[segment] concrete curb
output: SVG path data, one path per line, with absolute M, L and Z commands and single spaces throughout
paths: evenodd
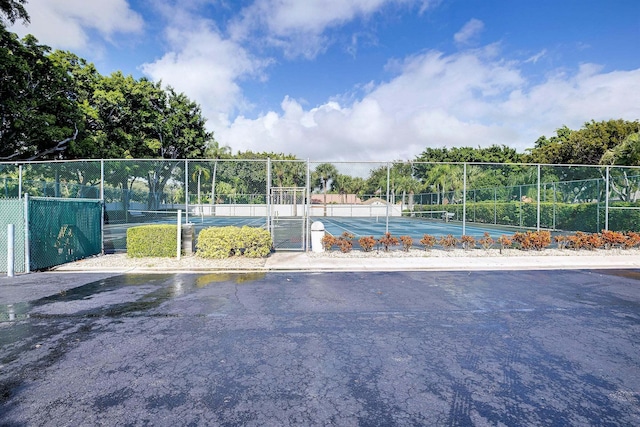
M 276 253 L 266 259 L 263 266 L 248 265 L 243 267 L 241 259 L 239 265 L 231 267 L 227 266 L 139 266 L 92 266 L 81 261 L 56 267 L 53 271 L 69 273 L 89 272 L 94 273 L 124 273 L 135 274 L 158 273 L 215 273 L 272 272 L 360 272 L 385 271 L 479 271 L 502 270 L 549 270 L 572 269 L 640 269 L 640 257 L 636 253 L 599 255 L 568 255 L 556 256 L 552 255 L 502 256 L 474 256 L 466 257 L 460 256 L 444 257 L 440 256 L 428 257 L 353 257 L 311 256 L 305 253 Z

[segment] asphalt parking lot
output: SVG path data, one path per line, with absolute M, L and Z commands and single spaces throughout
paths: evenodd
M 640 270 L 562 271 L 524 271 L 328 273 L 166 274 L 144 275 L 39 273 L 14 279 L 0 278 L 0 425 L 161 425 L 281 426 L 294 425 L 389 426 L 474 426 L 493 425 L 524 426 L 640 425 Z

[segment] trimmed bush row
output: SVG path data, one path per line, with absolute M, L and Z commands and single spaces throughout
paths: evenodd
M 496 241 L 486 231 L 481 239 L 466 235 L 457 238 L 450 234 L 437 238 L 426 233 L 420 241 L 426 251 L 438 244 L 445 250 L 451 250 L 459 246 L 465 250 L 475 249 L 479 246 L 487 250 L 498 245 L 501 253 L 503 249 L 512 248 L 523 250 L 542 250 L 555 242 L 560 249 L 608 249 L 617 248 L 628 249 L 640 246 L 640 233 L 631 232 L 626 233 L 604 230 L 600 233 L 591 233 L 577 232 L 573 235 L 559 235 L 552 238 L 550 231 L 538 231 L 516 232 L 513 236 L 501 235 Z M 386 233 L 377 240 L 372 236 L 365 236 L 358 239 L 358 243 L 364 252 L 371 252 L 377 244 L 385 251 L 389 251 L 391 247 L 402 244 L 402 250 L 407 251 L 414 245 L 413 238 L 409 236 L 394 237 L 390 233 Z M 343 253 L 351 252 L 354 236 L 346 232 L 338 238 L 326 233 L 322 240 L 323 248 L 328 251 L 337 245 Z
M 176 246 L 177 232 L 176 225 L 164 224 L 156 224 L 154 225 L 148 225 L 132 227 L 127 229 L 126 237 L 127 255 L 132 258 L 143 257 L 176 257 Z
M 246 257 L 255 258 L 268 256 L 272 248 L 272 241 L 270 233 L 264 229 L 245 226 L 242 227 L 230 226 L 224 227 L 212 227 L 204 229 L 199 233 L 196 248 L 197 255 L 206 258 L 211 258 L 220 259 L 229 257 L 242 255 Z
M 229 226 L 225 227 L 213 227 L 204 229 L 198 234 L 197 249 L 196 255 L 205 258 L 226 258 L 232 256 L 244 256 L 254 258 L 267 256 L 271 253 L 272 242 L 270 233 L 264 229 L 245 226 L 243 227 Z M 176 225 L 163 224 L 161 225 L 148 225 L 132 227 L 127 230 L 127 256 L 132 257 L 176 257 L 176 242 L 177 234 Z

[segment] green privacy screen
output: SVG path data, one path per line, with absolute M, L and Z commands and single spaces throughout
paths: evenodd
M 39 270 L 62 264 L 101 253 L 101 241 L 102 237 L 101 226 L 102 204 L 99 200 L 36 198 L 29 198 L 29 228 L 30 264 L 31 270 Z
M 8 242 L 7 236 L 8 224 L 14 224 L 14 272 L 20 273 L 25 271 L 24 257 L 25 253 L 24 222 L 24 201 L 19 199 L 0 199 L 0 272 L 8 272 L 7 260 Z

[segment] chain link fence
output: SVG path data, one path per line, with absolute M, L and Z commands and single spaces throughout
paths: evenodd
M 28 203 L 29 263 L 31 270 L 40 270 L 102 253 L 102 204 L 99 200 L 47 198 L 30 198 Z
M 136 159 L 132 160 L 98 160 L 0 163 L 0 199 L 20 198 L 27 194 L 38 197 L 100 200 L 104 205 L 105 251 L 126 251 L 125 237 L 128 226 L 149 222 L 174 222 L 178 208 L 183 211 L 185 222 L 195 223 L 197 227 L 250 224 L 267 228 L 273 233 L 284 232 L 273 241 L 283 249 L 308 250 L 309 223 L 327 217 L 346 217 L 378 222 L 395 217 L 424 218 L 457 222 L 465 229 L 466 224 L 483 224 L 504 227 L 594 232 L 606 229 L 619 231 L 640 230 L 640 167 L 563 165 L 402 162 L 321 162 L 296 160 L 238 159 L 184 160 Z
M 8 264 L 9 260 L 7 255 L 9 250 L 8 229 L 9 224 L 14 226 L 14 239 L 13 241 L 14 255 L 13 271 L 17 273 L 21 273 L 25 272 L 25 230 L 24 201 L 16 198 L 5 198 L 0 200 L 0 271 L 5 272 L 9 271 Z
M 50 198 L 25 196 L 25 199 L 0 199 L 0 253 L 3 255 L 0 260 L 0 271 L 9 272 L 8 257 L 10 243 L 8 237 L 8 224 L 14 226 L 13 256 L 14 262 L 13 271 L 19 273 L 45 269 L 68 262 L 102 253 L 102 204 L 100 200 Z

